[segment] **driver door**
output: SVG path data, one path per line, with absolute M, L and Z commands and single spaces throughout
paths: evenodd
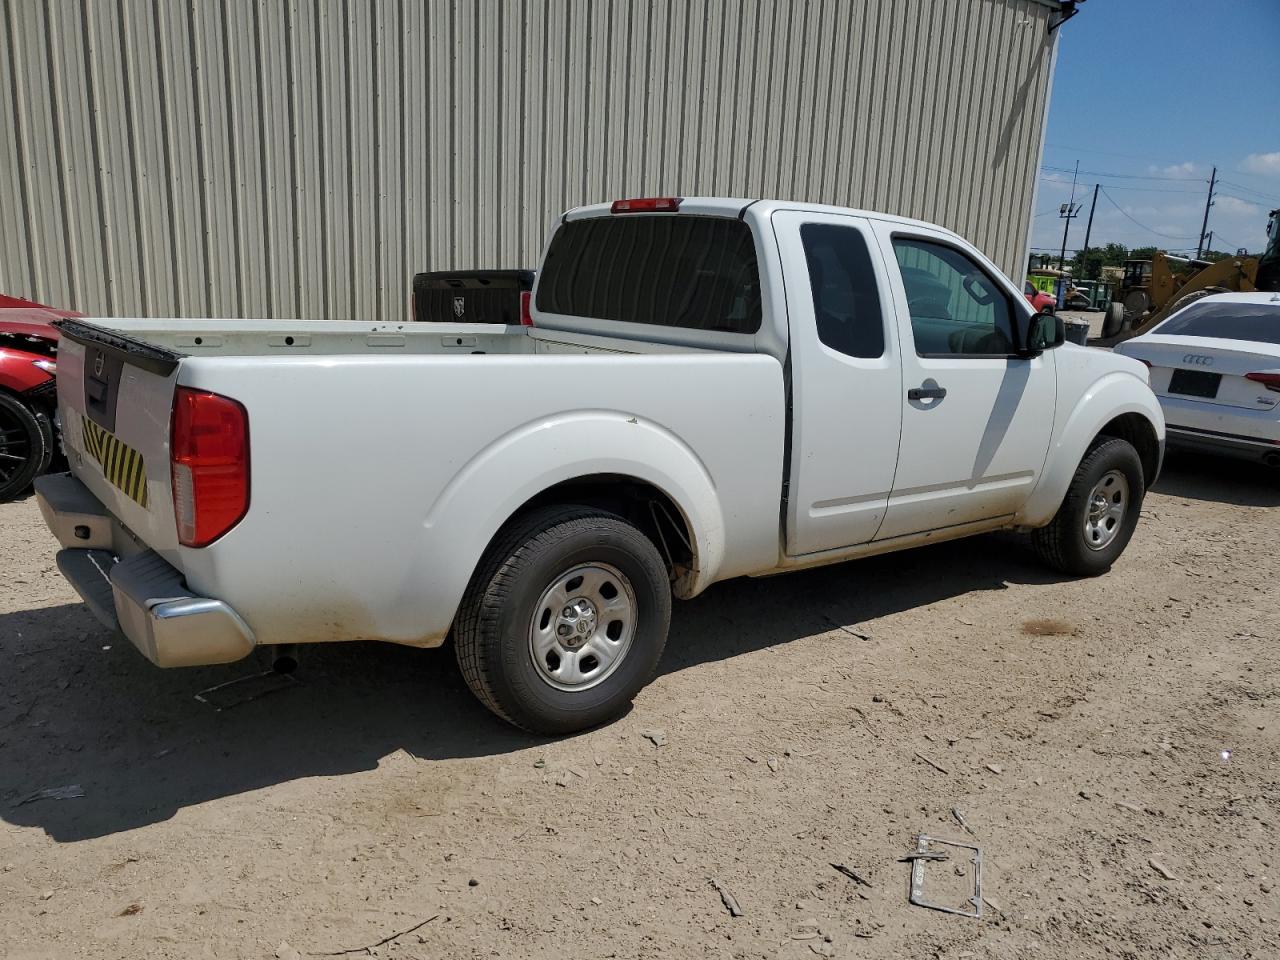
M 950 235 L 913 226 L 909 231 L 878 221 L 877 236 L 890 268 L 890 286 L 900 327 L 903 375 L 901 446 L 887 514 L 876 536 L 878 540 L 1009 517 L 1016 513 L 1033 491 L 1046 459 L 1056 403 L 1056 369 L 1052 350 L 1031 359 L 1017 355 L 1016 345 L 1030 314 L 1024 299 L 988 262 Z

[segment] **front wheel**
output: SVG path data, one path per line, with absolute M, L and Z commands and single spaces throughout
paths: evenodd
M 487 552 L 464 595 L 454 636 L 458 665 L 472 692 L 493 712 L 519 727 L 541 734 L 565 734 L 597 725 L 621 714 L 653 674 L 665 646 L 672 601 L 666 568 L 655 546 L 645 535 L 618 516 L 587 507 L 559 506 L 535 510 L 514 524 Z
M 1078 467 L 1061 506 L 1048 526 L 1032 531 L 1033 544 L 1043 561 L 1061 572 L 1079 576 L 1095 576 L 1106 572 L 1125 549 L 1137 524 L 1145 491 L 1141 460 L 1131 444 L 1119 438 L 1107 438 L 1090 449 Z

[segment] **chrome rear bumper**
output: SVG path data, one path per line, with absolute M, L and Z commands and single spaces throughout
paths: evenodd
M 38 478 L 34 486 L 43 517 L 63 548 L 55 557 L 60 571 L 103 624 L 124 634 L 147 658 L 160 667 L 192 666 L 231 662 L 247 656 L 256 644 L 253 632 L 226 602 L 196 595 L 187 588 L 180 572 L 152 550 L 143 549 L 122 557 L 117 545 L 129 535 L 84 485 L 67 473 Z

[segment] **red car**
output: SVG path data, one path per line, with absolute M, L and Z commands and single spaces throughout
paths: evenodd
M 81 314 L 51 308 L 20 298 L 0 295 L 0 503 L 15 499 L 28 489 L 34 477 L 47 470 L 57 451 L 55 428 L 56 394 L 55 376 L 58 333 L 51 321 Z
M 1024 284 L 1024 295 L 1035 311 L 1053 314 L 1056 309 L 1056 298 L 1052 295 L 1035 288 L 1029 281 Z

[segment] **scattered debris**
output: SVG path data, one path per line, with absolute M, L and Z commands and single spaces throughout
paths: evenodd
M 789 938 L 793 940 L 810 940 L 818 938 L 821 934 L 820 930 L 816 922 L 809 920 L 802 920 L 794 924 L 789 934 Z
M 744 913 L 735 897 L 722 882 L 713 877 L 708 879 L 710 884 L 719 894 L 724 905 L 732 917 L 744 917 Z
M 479 886 L 479 880 L 475 878 L 470 878 L 468 881 L 468 886 L 473 888 Z
M 824 957 L 835 957 L 835 948 L 833 944 L 824 940 L 808 944 L 810 951 L 819 956 Z
M 951 815 L 964 830 L 971 835 L 976 835 L 967 823 L 962 811 L 956 807 L 951 808 Z
M 590 899 L 593 904 L 598 906 L 602 904 L 602 900 L 598 896 L 594 896 Z
M 1002 767 L 997 764 L 991 763 L 985 764 L 985 768 L 992 773 L 997 775 L 1002 774 Z
M 276 947 L 274 955 L 277 960 L 300 960 L 302 955 L 297 949 L 293 947 L 286 941 L 283 941 Z
M 533 767 L 537 769 L 543 769 L 546 765 L 546 761 L 543 757 L 538 759 L 533 762 Z
M 1150 867 L 1164 879 L 1172 881 L 1178 879 L 1168 868 L 1155 858 L 1150 858 L 1148 861 Z
M 1115 801 L 1115 805 L 1120 808 L 1139 815 L 1143 814 L 1144 812 L 1142 808 L 1136 805 L 1123 801 Z
M 137 902 L 134 902 L 122 909 L 118 915 L 120 917 L 134 916 L 140 914 L 144 908 L 142 904 Z
M 829 616 L 824 616 L 825 621 L 836 629 L 859 640 L 868 641 L 872 639 L 871 635 L 862 630 L 841 624 Z
M 293 674 L 280 673 L 269 669 L 260 673 L 248 675 L 218 684 L 200 691 L 193 696 L 197 701 L 213 707 L 216 712 L 220 712 L 237 707 L 277 692 L 296 686 L 299 682 Z
M 555 785 L 562 787 L 567 787 L 570 781 L 570 774 L 568 770 L 560 770 L 557 774 L 554 780 Z
M 1075 634 L 1077 629 L 1075 625 L 1065 620 L 1049 618 L 1025 620 L 1022 625 L 1022 634 L 1030 636 L 1071 636 Z
M 844 875 L 858 884 L 866 887 L 871 888 L 872 884 L 855 870 L 847 865 L 833 862 L 829 865 L 838 872 Z
M 582 779 L 587 779 L 587 773 L 580 768 L 575 766 L 570 766 L 568 769 L 570 773 Z
M 74 784 L 65 786 L 45 788 L 35 792 L 13 803 L 12 806 L 16 807 L 41 800 L 48 799 L 59 800 L 84 797 L 85 793 L 80 785 Z
M 624 767 L 622 771 L 624 775 L 630 777 L 634 771 L 634 767 L 628 766 Z
M 641 732 L 641 735 L 652 742 L 655 747 L 661 747 L 667 744 L 668 741 L 664 730 L 660 729 L 649 729 Z
M 994 898 L 983 896 L 982 898 L 984 903 L 992 909 L 1001 914 L 1004 914 L 1003 908 Z
M 915 850 L 900 859 L 911 863 L 911 873 L 909 903 L 924 907 L 962 916 L 977 918 L 982 917 L 982 859 L 981 850 L 978 846 L 934 838 L 922 834 L 917 837 Z M 971 909 L 951 907 L 925 900 L 925 866 L 928 861 L 943 861 L 950 858 L 946 852 L 932 849 L 930 844 L 935 844 L 973 852 L 972 862 L 974 869 L 973 894 L 967 901 Z
M 340 956 L 371 951 L 374 949 L 415 931 L 438 919 L 438 913 L 418 923 L 411 927 L 392 934 L 374 943 L 358 947 L 330 952 L 316 952 L 309 955 L 314 956 Z
M 47 901 L 51 899 L 54 895 L 55 891 L 50 889 L 43 891 L 40 895 L 40 900 Z
M 767 765 L 772 772 L 778 772 L 779 768 L 779 761 L 774 757 L 769 757 L 766 761 Z
M 923 755 L 916 751 L 913 756 L 942 773 L 945 774 L 949 774 L 949 769 Z

